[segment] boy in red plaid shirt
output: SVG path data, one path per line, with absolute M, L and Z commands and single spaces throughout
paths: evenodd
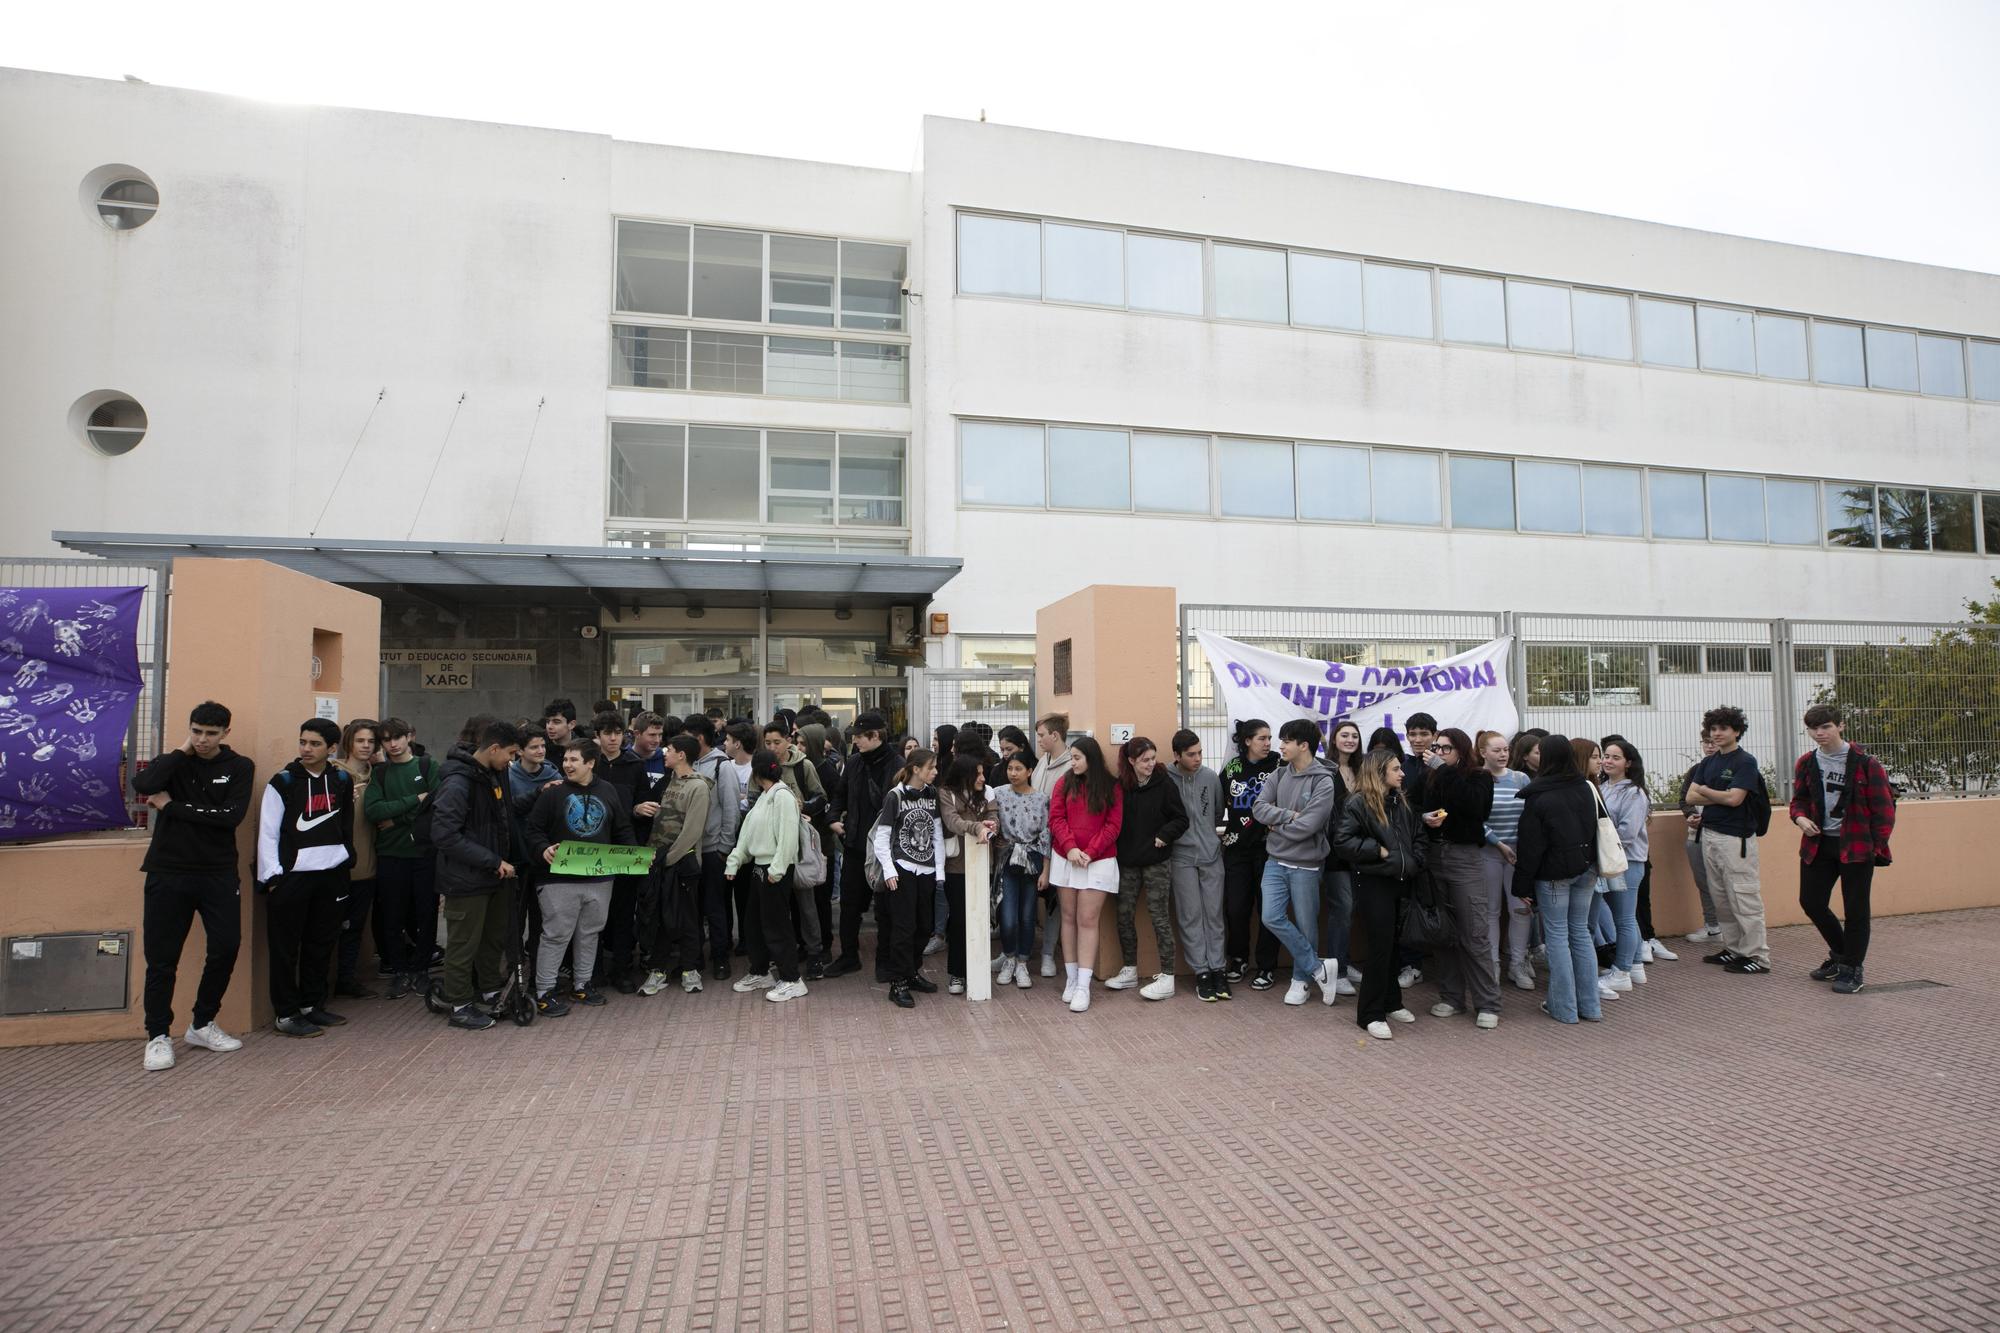
M 1789 815 L 1801 832 L 1800 904 L 1829 945 L 1829 958 L 1810 975 L 1816 980 L 1831 980 L 1836 994 L 1854 994 L 1864 989 L 1863 964 L 1870 937 L 1870 894 L 1874 867 L 1891 864 L 1889 841 L 1895 818 L 1895 795 L 1881 763 L 1842 738 L 1842 713 L 1833 705 L 1816 705 L 1805 712 L 1803 722 L 1817 744 L 1796 762 Z M 1845 925 L 1829 909 L 1834 883 L 1841 885 Z

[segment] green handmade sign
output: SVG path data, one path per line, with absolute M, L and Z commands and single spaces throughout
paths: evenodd
M 649 871 L 654 857 L 653 848 L 606 845 L 576 841 L 565 841 L 557 844 L 555 857 L 549 864 L 549 872 L 555 875 L 590 878 L 607 878 L 612 876 L 645 874 Z

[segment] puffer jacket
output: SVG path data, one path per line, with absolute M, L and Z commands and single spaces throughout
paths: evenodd
M 1417 832 L 1419 825 L 1415 815 L 1396 789 L 1385 793 L 1384 817 L 1378 821 L 1359 792 L 1349 797 L 1341 811 L 1333 845 L 1335 853 L 1359 875 L 1407 881 L 1421 872 L 1426 862 L 1426 847 Z
M 438 894 L 448 897 L 490 893 L 502 883 L 496 871 L 509 852 L 514 832 L 506 776 L 480 764 L 469 747 L 459 745 L 444 760 L 433 801 L 431 839 L 436 855 L 435 883 Z
M 1537 882 L 1571 881 L 1596 865 L 1597 803 L 1590 783 L 1579 773 L 1555 779 L 1535 778 L 1521 792 L 1522 807 L 1512 894 L 1518 898 L 1533 899 Z

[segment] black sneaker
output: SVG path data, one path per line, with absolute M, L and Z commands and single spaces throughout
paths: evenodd
M 1833 993 L 1846 995 L 1858 993 L 1864 989 L 1865 984 L 1862 967 L 1842 965 L 1832 987 Z
M 1214 985 L 1211 973 L 1202 973 L 1196 977 L 1196 994 L 1198 999 L 1203 1002 L 1214 1002 L 1217 998 L 1214 992 Z
M 731 965 L 725 960 L 716 962 L 711 971 L 711 975 L 714 980 L 721 981 L 729 980 L 732 974 Z
M 851 954 L 842 954 L 825 967 L 824 976 L 830 978 L 846 975 L 861 971 L 861 962 Z
M 568 1015 L 571 1007 L 556 991 L 552 990 L 537 997 L 536 1004 L 538 1016 L 552 1018 Z
M 1231 959 L 1228 963 L 1222 974 L 1225 981 L 1232 982 L 1243 980 L 1245 973 L 1244 961 L 1240 959 Z
M 1725 971 L 1736 974 L 1768 974 L 1771 969 L 1767 964 L 1753 957 L 1745 956 L 1736 956 L 1724 965 Z
M 454 1009 L 448 1022 L 450 1026 L 467 1030 L 483 1030 L 495 1026 L 495 1021 L 489 1014 L 469 1004 Z
M 1272 970 L 1258 970 L 1250 982 L 1252 989 L 1260 991 L 1269 990 L 1274 984 L 1275 980 Z
M 815 958 L 805 964 L 803 970 L 803 980 L 812 981 L 822 980 L 827 975 L 825 965 Z
M 323 1029 L 297 1015 L 285 1015 L 275 1020 L 274 1027 L 277 1032 L 288 1037 L 311 1038 L 322 1035 Z
M 400 972 L 392 974 L 390 985 L 385 997 L 390 1000 L 396 1000 L 406 997 L 411 990 L 409 974 Z
M 630 995 L 636 994 L 642 979 L 637 977 L 629 970 L 619 970 L 615 975 L 614 986 L 620 993 Z
M 1716 964 L 1726 966 L 1735 961 L 1739 956 L 1729 949 L 1724 949 L 1712 954 L 1704 956 L 1702 962 L 1710 964 Z
M 378 958 L 376 973 L 378 979 L 393 980 L 398 974 L 393 967 Z
M 333 992 L 336 997 L 361 999 L 374 998 L 378 995 L 377 991 L 354 978 L 337 981 Z
M 1817 981 L 1834 981 L 1844 969 L 1844 964 L 1830 955 L 1821 965 L 1809 974 L 1810 979 Z
M 938 986 L 919 972 L 908 978 L 903 984 L 909 990 L 926 994 L 934 994 L 938 992 Z
M 570 997 L 573 1002 L 589 1007 L 600 1007 L 607 1004 L 607 998 L 592 984 L 572 990 Z
M 305 1012 L 304 1017 L 310 1022 L 322 1028 L 342 1026 L 349 1022 L 346 1017 L 327 1010 L 321 1006 L 315 1005 Z
M 448 1016 L 454 1012 L 454 1006 L 444 999 L 442 992 L 442 981 L 428 984 L 424 990 L 424 1001 L 427 1008 L 433 1013 L 443 1016 Z
M 1213 998 L 1219 1001 L 1229 1001 L 1234 998 L 1226 971 L 1211 974 L 1213 994 Z
M 915 1000 L 908 987 L 900 985 L 892 985 L 889 994 L 890 1001 L 898 1007 L 906 1009 L 914 1008 Z

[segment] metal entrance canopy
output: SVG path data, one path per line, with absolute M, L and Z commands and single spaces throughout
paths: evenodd
M 433 600 L 597 604 L 614 613 L 635 606 L 872 608 L 925 603 L 963 567 L 959 558 L 867 553 L 765 552 L 745 553 L 680 551 L 619 547 L 547 547 L 512 544 L 409 542 L 351 539 L 181 535 L 55 531 L 51 538 L 70 549 L 113 559 L 159 562 L 185 557 L 265 560 L 332 583 L 369 591 L 402 591 Z

